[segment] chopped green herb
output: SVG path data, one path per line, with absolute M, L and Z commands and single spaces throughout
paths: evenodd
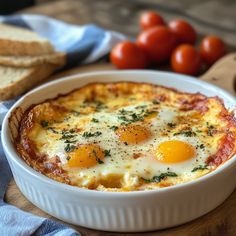
M 182 134 L 186 136 L 187 137 L 191 137 L 196 136 L 196 133 L 190 130 L 184 130 L 173 134 L 174 136 Z
M 67 156 L 66 159 L 69 161 L 71 157 Z
M 61 132 L 62 135 L 67 134 L 74 133 L 75 132 L 74 129 L 70 129 L 70 130 L 63 129 Z
M 62 140 L 63 139 L 70 139 L 76 137 L 76 135 L 69 134 L 65 133 L 63 133 L 60 139 Z
M 72 117 L 68 116 L 67 116 L 62 120 L 67 121 Z
M 84 107 L 83 108 L 88 106 L 92 106 L 95 107 L 96 111 L 100 111 L 99 110 L 107 108 L 107 107 L 103 102 L 99 101 L 91 101 L 86 99 L 86 100 L 83 101 L 83 104 L 80 105 L 80 107 Z
M 203 131 L 200 130 L 196 130 L 197 133 L 201 133 Z
M 118 116 L 118 119 L 120 119 L 126 122 L 127 124 L 143 120 L 144 118 L 145 117 L 138 115 L 140 114 L 133 113 L 128 116 Z
M 102 109 L 104 109 L 108 107 L 103 103 L 100 101 L 95 101 L 96 109 L 98 111 Z
M 76 143 L 78 141 L 74 140 L 65 140 L 64 143 Z
M 105 157 L 111 156 L 111 152 L 110 154 L 111 150 L 104 150 L 104 153 Z
M 120 119 L 127 122 L 131 122 L 130 121 L 126 116 L 118 116 L 118 119 Z
M 146 111 L 144 115 L 144 117 L 147 117 L 148 116 L 156 113 L 156 111 Z
M 71 144 L 68 143 L 65 147 L 64 149 L 66 152 L 70 152 L 74 150 L 76 147 L 75 145 Z
M 155 176 L 151 179 L 147 179 L 143 178 L 142 179 L 147 182 L 157 182 L 157 183 L 166 178 L 167 177 L 176 177 L 177 175 L 177 174 L 173 172 L 169 172 L 168 170 L 168 172 L 160 174 L 159 176 Z
M 167 123 L 167 125 L 171 128 L 175 128 L 176 126 L 176 124 L 172 123 Z
M 126 109 L 123 109 L 119 110 L 120 115 L 121 114 L 126 114 L 130 112 L 125 110 Z
M 188 131 L 183 132 L 183 134 L 187 137 L 197 136 L 196 135 L 196 133 L 190 130 Z
M 142 109 L 142 110 L 138 112 L 140 113 L 135 113 L 131 111 L 128 111 L 124 109 L 120 109 L 122 110 L 119 110 L 120 116 L 118 116 L 118 119 L 123 120 L 125 125 L 135 122 L 144 120 L 145 117 L 150 115 L 154 113 L 156 113 L 156 111 L 149 111 Z
M 46 120 L 42 120 L 41 123 L 40 123 L 43 128 L 48 127 L 49 123 L 50 122 Z
M 197 145 L 196 148 L 199 149 L 197 148 L 204 149 L 205 147 L 205 145 L 203 144 L 199 144 L 201 145 Z
M 71 114 L 72 112 L 75 116 L 79 116 L 80 114 L 80 112 L 75 110 L 71 110 Z
M 77 131 L 75 129 L 71 129 L 67 132 L 71 133 L 75 133 Z
M 135 107 L 137 109 L 143 109 L 147 107 L 147 105 L 140 105 Z
M 97 131 L 93 133 L 89 132 L 84 132 L 82 136 L 86 138 L 95 137 L 97 137 L 101 135 L 103 133 L 101 132 Z
M 48 130 L 52 131 L 54 134 L 58 134 L 60 133 L 53 128 L 52 127 L 48 127 Z
M 157 104 L 157 105 L 161 103 L 157 100 L 155 99 L 153 100 L 152 101 L 153 104 Z
M 199 146 L 197 143 L 196 148 L 196 149 L 200 149 L 198 148 L 203 149 L 205 148 L 204 144 L 200 144 Z
M 76 132 L 75 131 L 74 129 L 69 129 L 71 130 L 62 130 L 61 132 L 62 136 L 61 136 L 60 140 L 67 139 L 65 140 L 71 139 L 77 136 L 75 135 L 77 134 L 72 134 Z
M 95 118 L 94 119 L 93 117 L 91 121 L 95 123 L 99 123 L 99 120 Z
M 110 129 L 113 129 L 111 130 L 116 131 L 118 128 L 118 126 L 111 126 Z
M 207 132 L 208 136 L 213 136 L 214 130 L 214 125 L 213 127 L 212 125 L 208 127 L 208 131 Z
M 206 165 L 199 165 L 198 167 L 192 168 L 194 169 L 190 172 L 195 172 L 195 171 L 208 169 L 208 166 Z
M 101 159 L 97 158 L 99 159 L 96 159 L 98 163 L 99 164 L 103 164 L 104 163 Z
M 133 120 L 131 120 L 131 122 L 135 122 L 138 121 L 143 120 L 143 117 L 135 113 L 134 113 L 132 114 L 131 115 L 131 116 Z
M 93 153 L 95 157 L 97 162 L 99 163 L 97 164 L 103 164 L 104 163 L 97 155 L 96 151 L 94 150 L 93 149 Z
M 209 124 L 209 122 L 206 122 L 207 128 L 208 128 L 207 133 L 208 136 L 213 136 L 215 129 L 215 127 L 214 126 Z
M 202 143 L 199 147 L 201 148 L 199 149 L 204 149 L 205 147 L 204 143 L 203 145 Z

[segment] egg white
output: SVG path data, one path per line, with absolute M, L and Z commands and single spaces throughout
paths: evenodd
M 162 132 L 165 131 L 168 123 L 175 123 L 177 117 L 181 113 L 175 108 L 166 106 L 162 106 L 157 112 L 155 116 L 147 123 L 142 124 L 149 129 L 152 134 L 151 138 L 141 143 L 134 145 L 127 145 L 121 142 L 111 126 L 121 126 L 122 121 L 118 117 L 118 111 L 109 111 L 103 110 L 85 115 L 67 117 L 64 122 L 68 125 L 68 128 L 81 128 L 83 131 L 76 135 L 73 139 L 79 145 L 94 143 L 98 144 L 103 150 L 109 150 L 111 155 L 105 158 L 103 164 L 97 164 L 96 166 L 88 168 L 70 168 L 66 165 L 68 161 L 68 153 L 65 152 L 65 140 L 60 139 L 60 135 L 55 134 L 50 130 L 41 130 L 37 138 L 41 143 L 41 151 L 47 155 L 49 159 L 55 156 L 58 156 L 64 169 L 69 171 L 70 178 L 75 182 L 79 182 L 81 186 L 86 186 L 96 178 L 107 176 L 111 174 L 123 175 L 123 179 L 124 185 L 134 187 L 138 185 L 140 178 L 149 179 L 159 175 L 170 171 L 176 173 L 178 177 L 173 179 L 183 182 L 197 177 L 198 173 L 191 170 L 200 165 L 204 165 L 209 155 L 213 154 L 215 150 L 198 135 L 193 137 L 186 137 L 183 133 L 176 136 L 172 132 L 162 135 Z M 204 149 L 197 148 L 195 157 L 186 161 L 175 163 L 161 163 L 156 157 L 156 151 L 159 144 L 170 140 L 179 140 L 187 143 L 195 147 L 204 144 Z M 148 108 L 153 106 L 151 102 L 147 102 L 128 106 L 122 108 L 128 111 L 137 112 L 137 106 L 146 106 Z M 82 135 L 84 131 L 88 132 L 102 132 L 101 136 L 86 138 Z M 135 153 L 141 153 L 141 157 L 137 158 L 133 157 Z M 90 122 L 93 118 L 100 122 Z M 87 121 L 80 125 L 82 119 Z M 54 124 L 54 128 L 57 129 L 57 124 Z

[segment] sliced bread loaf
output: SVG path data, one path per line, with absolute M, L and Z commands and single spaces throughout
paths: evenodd
M 34 86 L 38 84 L 44 79 L 48 77 L 57 67 L 56 65 L 48 64 L 44 64 L 38 66 L 26 68 L 18 68 L 14 67 L 0 66 L 0 101 L 10 99 L 15 97 L 25 92 L 30 89 Z
M 50 64 L 54 64 L 58 66 L 62 66 L 65 64 L 66 60 L 66 58 L 65 53 L 59 52 L 54 52 L 56 53 L 42 55 L 36 56 L 0 56 L 0 65 L 10 66 L 17 67 L 30 67 L 45 64 L 43 63 Z
M 46 39 L 40 36 L 36 33 L 29 30 L 17 27 L 4 24 L 0 24 L 0 55 L 14 55 L 16 56 L 21 55 L 19 56 L 26 55 L 39 55 L 48 54 L 54 52 L 54 49 L 50 42 Z

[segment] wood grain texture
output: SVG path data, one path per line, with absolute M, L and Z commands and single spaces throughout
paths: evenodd
M 212 83 L 226 90 L 235 96 L 236 94 L 235 92 L 236 88 L 236 53 L 231 53 L 219 60 L 203 75 L 201 77 L 202 80 Z
M 236 235 L 236 190 L 224 203 L 211 212 L 200 218 L 184 225 L 169 229 L 154 232 L 142 233 L 124 233 L 123 236 L 130 236 L 145 235 L 149 236 L 156 235 L 164 236 L 173 235 L 177 236 L 188 235 L 211 235 L 215 236 L 232 235 Z M 201 77 L 205 80 L 222 85 L 227 89 L 231 88 L 232 80 L 229 78 L 235 78 L 236 74 L 235 60 L 236 53 L 223 58 L 209 70 L 206 74 Z M 14 181 L 12 180 L 8 188 L 6 195 L 6 200 L 7 202 L 16 206 L 25 211 L 41 216 L 55 219 L 35 206 L 26 199 L 19 190 Z M 97 64 L 78 67 L 68 71 L 61 72 L 60 74 L 55 75 L 51 79 L 59 78 L 60 77 L 80 73 L 104 70 L 114 70 L 114 67 L 110 64 L 100 63 L 102 64 Z M 101 236 L 99 235 L 110 236 L 116 236 L 122 234 L 118 233 L 114 233 L 92 230 L 71 225 L 74 228 L 84 235 Z M 212 78 L 217 78 L 217 80 L 212 80 Z M 230 73 L 226 72 L 230 70 Z
M 173 0 L 107 0 L 54 0 L 38 0 L 39 4 L 42 1 L 45 3 L 37 6 L 26 9 L 20 12 L 29 13 L 44 14 L 50 16 L 72 23 L 79 24 L 88 24 L 92 23 L 105 28 L 118 31 L 130 36 L 135 36 L 140 32 L 138 21 L 140 14 L 145 11 L 150 9 L 155 10 L 162 14 L 167 21 L 174 18 L 183 18 L 189 21 L 197 30 L 200 35 L 211 34 L 219 35 L 231 45 L 236 46 L 236 0 L 184 0 L 179 1 Z

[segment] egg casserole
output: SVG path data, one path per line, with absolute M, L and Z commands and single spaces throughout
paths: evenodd
M 61 95 L 54 99 L 49 100 L 31 107 L 24 113 L 21 123 L 18 137 L 15 144 L 20 155 L 31 167 L 52 179 L 78 187 L 103 191 L 120 191 L 151 190 L 170 186 L 194 180 L 214 170 L 234 155 L 236 151 L 236 124 L 233 112 L 227 110 L 219 97 L 207 97 L 199 93 L 193 94 L 181 92 L 170 88 L 143 83 L 123 82 L 116 83 L 97 83 L 89 84 L 66 95 Z

